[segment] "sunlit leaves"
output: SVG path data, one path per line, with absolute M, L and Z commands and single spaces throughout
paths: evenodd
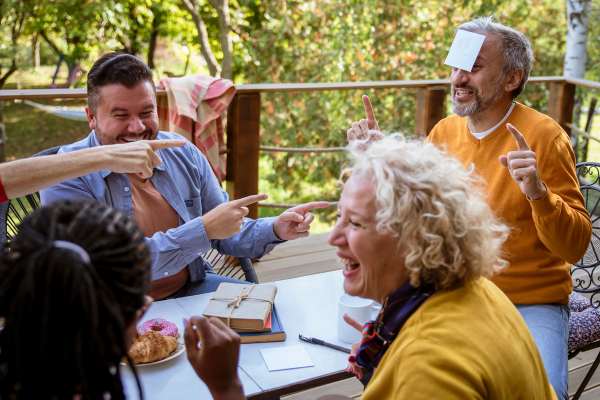
M 242 82 L 319 82 L 446 78 L 450 72 L 443 62 L 458 25 L 477 16 L 494 15 L 499 21 L 524 31 L 533 41 L 537 61 L 532 75 L 561 75 L 565 28 L 563 2 L 548 0 L 514 0 L 509 2 L 497 0 L 450 1 L 438 0 L 423 1 L 411 0 L 392 1 L 380 0 L 350 1 L 278 1 L 266 2 L 240 1 L 240 9 L 246 10 L 245 19 L 239 23 L 240 46 L 236 47 L 236 77 Z M 361 92 L 316 92 L 305 94 L 271 94 L 262 96 L 261 139 L 263 144 L 282 146 L 341 146 L 345 144 L 345 131 L 351 122 L 362 117 Z M 285 188 L 275 201 L 296 202 L 316 197 L 334 199 L 337 195 L 335 182 L 343 155 L 265 153 L 263 157 L 270 169 L 261 176 L 267 179 L 270 187 Z M 388 131 L 403 131 L 411 134 L 414 128 L 414 92 L 407 90 L 377 90 L 370 93 L 381 126 Z M 522 101 L 544 110 L 547 90 L 540 86 L 529 86 Z M 308 193 L 307 186 L 321 189 L 318 193 Z

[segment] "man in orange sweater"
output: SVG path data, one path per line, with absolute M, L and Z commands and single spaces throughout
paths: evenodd
M 495 22 L 490 18 L 479 18 L 461 25 L 458 29 L 483 34 L 485 39 L 471 72 L 453 67 L 451 76 L 453 115 L 442 120 L 432 129 L 428 139 L 459 159 L 466 166 L 472 165 L 486 183 L 489 205 L 513 230 L 503 250 L 511 266 L 493 280 L 515 304 L 525 320 L 537 344 L 550 380 L 559 398 L 567 398 L 567 383 L 568 297 L 572 287 L 569 267 L 585 254 L 591 235 L 591 223 L 579 189 L 575 169 L 575 159 L 567 133 L 551 118 L 515 101 L 527 81 L 533 60 L 533 55 L 529 41 L 522 33 Z M 349 139 L 374 140 L 380 135 L 369 101 L 365 98 L 366 119 L 356 122 L 348 132 Z

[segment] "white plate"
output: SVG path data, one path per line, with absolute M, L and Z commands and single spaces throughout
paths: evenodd
M 185 352 L 185 345 L 181 342 L 178 339 L 177 346 L 177 347 L 175 351 L 165 358 L 157 361 L 145 363 L 136 363 L 137 368 L 138 367 L 142 367 L 160 364 L 171 360 L 179 356 Z M 127 365 L 126 361 L 121 363 L 123 365 Z

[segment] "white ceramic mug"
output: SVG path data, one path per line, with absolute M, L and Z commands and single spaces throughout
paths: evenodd
M 359 297 L 351 296 L 347 294 L 343 294 L 338 301 L 338 327 L 337 331 L 339 340 L 344 342 L 353 344 L 359 342 L 361 339 L 361 333 L 351 326 L 346 323 L 343 318 L 343 314 L 347 314 L 352 318 L 361 324 L 363 324 L 375 318 L 380 308 L 380 305 L 372 300 Z

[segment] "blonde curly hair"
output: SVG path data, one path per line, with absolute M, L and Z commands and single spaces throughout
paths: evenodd
M 468 171 L 456 160 L 429 143 L 415 140 L 407 140 L 396 133 L 374 143 L 367 148 L 349 147 L 354 162 L 349 173 L 367 176 L 373 181 L 375 187 L 377 231 L 390 232 L 395 236 L 405 255 L 405 267 L 411 284 L 416 287 L 425 284 L 434 285 L 436 289 L 447 289 L 461 285 L 480 276 L 489 277 L 504 268 L 507 264 L 501 257 L 501 248 L 510 230 L 494 216 L 483 196 L 483 181 L 472 172 Z

